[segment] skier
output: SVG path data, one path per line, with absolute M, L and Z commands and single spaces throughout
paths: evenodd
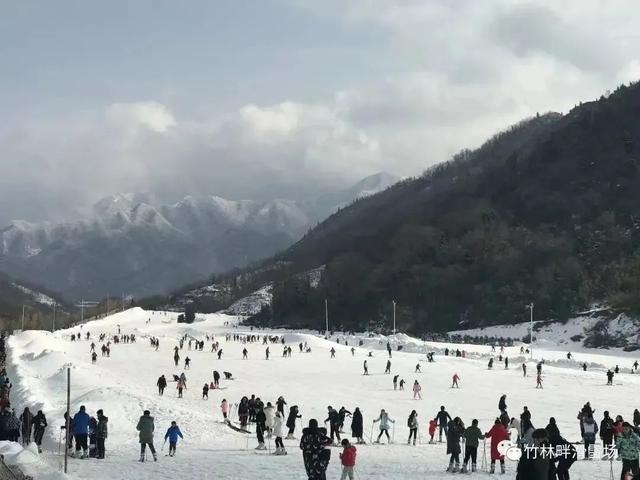
M 418 428 L 418 413 L 413 409 L 408 418 L 407 425 L 409 428 L 409 436 L 407 444 L 410 445 L 413 437 L 413 445 L 416 446 L 416 440 Z
M 543 388 L 542 379 L 541 373 L 538 373 L 536 379 L 536 389 L 538 388 L 542 389 Z
M 444 406 L 441 406 L 440 409 L 435 418 L 438 424 L 439 430 L 439 442 L 442 443 L 442 433 L 444 433 L 446 437 L 448 426 L 447 422 L 452 420 L 451 416 L 446 411 Z
M 349 480 L 354 480 L 354 472 L 356 457 L 356 447 L 350 444 L 350 443 L 347 439 L 343 439 L 341 443 L 343 447 L 343 452 L 339 455 L 343 467 L 341 476 L 341 480 L 345 480 L 349 477 Z
M 357 406 L 353 412 L 351 424 L 352 437 L 357 439 L 357 444 L 364 444 L 363 435 L 363 418 L 360 410 Z
M 405 382 L 404 379 L 400 379 L 399 386 L 400 391 L 403 391 L 404 390 L 404 386 Z
M 202 399 L 208 399 L 209 384 L 205 383 L 202 390 Z
M 494 358 L 490 358 L 490 359 L 488 363 L 488 369 L 492 369 L 494 360 L 492 359 Z
M 342 434 L 343 432 L 344 422 L 347 416 L 351 417 L 352 416 L 351 412 L 347 410 L 343 405 L 339 410 L 338 412 L 339 420 L 339 430 Z
M 187 356 L 184 361 L 184 368 L 189 370 L 190 366 L 191 359 Z
M 277 410 L 278 411 L 282 414 L 284 420 L 284 405 L 287 405 L 287 403 L 283 397 L 281 395 L 277 400 L 276 402 Z
M 169 456 L 173 457 L 175 455 L 178 438 L 179 437 L 183 439 L 184 438 L 182 433 L 176 422 L 177 421 L 172 421 L 170 426 L 167 431 L 164 437 L 165 443 L 168 438 L 169 442 Z
M 437 425 L 436 420 L 432 418 L 429 422 L 429 427 L 428 431 L 430 438 L 429 443 L 432 444 L 434 443 L 434 436 L 436 431 Z
M 527 368 L 526 363 L 523 363 L 522 365 L 523 377 L 526 377 L 527 373 Z
M 275 416 L 273 420 L 273 434 L 275 437 L 276 455 L 286 455 L 287 453 L 283 443 L 284 431 L 284 420 L 283 413 L 279 410 L 275 411 Z
M 380 444 L 380 439 L 384 433 L 388 439 L 388 443 L 391 443 L 391 439 L 388 432 L 389 428 L 389 423 L 395 423 L 395 421 L 390 418 L 384 409 L 382 409 L 378 418 L 372 421 L 374 423 L 381 422 L 379 427 L 380 431 L 375 443 Z
M 471 460 L 471 472 L 475 472 L 477 467 L 477 449 L 479 445 L 479 440 L 484 439 L 484 435 L 478 427 L 478 420 L 473 418 L 471 426 L 465 429 L 464 434 L 465 454 L 462 466 L 462 473 L 467 473 L 468 471 L 467 465 Z
M 82 448 L 82 453 L 81 458 L 83 459 L 88 457 L 88 442 L 87 444 L 90 417 L 86 412 L 85 406 L 83 404 L 73 418 L 73 431 L 75 439 L 75 455 L 79 455 Z
M 447 454 L 451 455 L 447 472 L 457 473 L 460 469 L 460 455 L 461 451 L 460 440 L 465 430 L 464 424 L 459 417 L 456 417 L 448 423 L 447 442 Z
M 392 351 L 391 346 L 389 342 L 387 342 L 386 348 L 388 352 L 389 358 L 392 358 Z
M 505 369 L 508 369 L 509 367 L 509 361 L 508 357 L 505 357 L 504 361 L 505 367 Z
M 275 407 L 272 406 L 271 402 L 267 402 L 265 409 L 264 407 L 265 418 L 266 416 L 265 422 L 266 432 L 270 438 L 274 424 L 275 416 L 275 411 L 276 413 Z
M 33 421 L 34 441 L 38 447 L 38 452 L 42 453 L 41 445 L 44 432 L 48 424 L 47 423 L 46 418 L 42 411 L 38 410 L 37 414 L 34 416 Z
M 329 423 L 330 427 L 330 436 L 333 443 L 335 444 L 334 439 L 334 435 L 339 443 L 341 441 L 339 430 L 340 421 L 338 412 L 330 406 L 328 408 L 328 416 L 324 423 Z
M 607 376 L 607 385 L 609 386 L 613 386 L 613 384 L 614 372 L 609 369 L 606 374 Z
M 364 370 L 363 376 L 364 375 L 368 375 L 368 365 L 367 360 L 364 360 L 363 366 Z
M 264 442 L 264 433 L 266 429 L 266 425 L 265 424 L 266 420 L 266 416 L 263 409 L 261 402 L 256 404 L 255 418 L 256 430 L 256 434 L 258 442 L 258 447 L 257 445 L 256 450 L 265 450 L 266 448 Z
M 31 441 L 31 437 L 33 422 L 33 415 L 30 411 L 28 407 L 25 408 L 19 419 L 21 423 L 21 429 L 22 443 L 24 446 L 28 445 Z
M 105 416 L 103 410 L 99 409 L 97 412 L 96 442 L 96 459 L 105 459 L 105 442 L 108 436 L 108 417 Z
M 180 358 L 180 357 L 177 350 L 176 350 L 174 354 L 174 363 L 177 368 Z
M 633 369 L 637 371 L 639 366 L 639 364 L 637 360 L 636 360 L 633 365 Z
M 331 439 L 326 436 L 326 429 L 318 427 L 318 421 L 310 418 L 308 427 L 303 429 L 303 434 L 300 443 L 300 448 L 303 453 L 303 459 L 308 478 L 310 480 L 322 480 L 326 479 L 326 471 L 330 457 L 330 450 L 325 449 L 325 446 L 332 444 Z
M 614 371 L 615 374 L 619 374 L 620 370 L 619 366 L 617 365 L 616 364 Z
M 417 399 L 422 399 L 420 391 L 421 391 L 421 387 L 417 380 L 414 381 L 413 390 L 413 396 L 414 400 Z
M 248 351 L 245 347 L 242 351 L 243 357 L 242 356 L 243 360 L 249 359 L 248 358 Z
M 505 474 L 505 465 L 504 456 L 499 453 L 498 446 L 501 442 L 509 438 L 509 433 L 499 419 L 496 419 L 494 425 L 489 432 L 485 433 L 485 438 L 491 438 L 491 460 L 490 473 L 495 474 L 495 464 L 498 459 L 500 461 L 501 473 Z
M 220 360 L 222 356 L 223 352 L 222 348 L 221 350 L 220 348 L 217 353 L 218 360 Z
M 540 375 L 541 375 L 542 371 L 542 361 L 539 361 L 536 366 L 537 374 Z
M 220 373 L 219 375 L 218 371 L 214 370 L 213 373 L 213 379 L 214 387 L 219 387 Z
M 355 348 L 353 347 L 349 350 L 351 350 L 352 356 L 352 358 L 355 354 Z
M 330 351 L 331 355 L 330 359 L 331 358 L 335 358 L 335 355 L 336 351 L 334 347 L 332 347 Z
M 160 397 L 161 395 L 162 397 L 165 387 L 166 389 L 167 383 L 166 379 L 164 375 L 161 375 L 158 379 L 157 384 Z
M 417 363 L 415 369 L 415 373 L 421 373 L 421 368 L 419 363 Z
M 586 362 L 582 364 L 583 371 L 587 372 L 585 371 L 587 371 L 587 366 Z
M 453 377 L 452 378 L 452 384 L 451 388 L 459 388 L 459 382 L 460 378 L 457 373 L 454 373 Z
M 97 360 L 97 354 L 94 350 L 91 354 L 91 358 L 92 364 L 96 364 Z
M 393 383 L 394 391 L 397 390 L 397 384 L 399 376 L 400 375 L 395 375 L 393 378 Z
M 385 374 L 390 374 L 391 372 L 391 362 L 392 361 L 388 360 L 386 365 Z
M 268 346 L 265 350 L 265 359 L 268 360 L 269 360 L 270 352 L 270 350 Z
M 299 410 L 297 405 L 293 405 L 295 406 L 290 407 L 289 413 L 287 419 L 286 425 L 288 429 L 287 439 L 295 439 L 294 435 L 296 423 L 296 419 L 303 417 L 299 414 Z M 317 426 L 317 421 L 316 424 Z

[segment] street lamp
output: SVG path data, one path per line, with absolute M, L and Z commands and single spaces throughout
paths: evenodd
M 393 305 L 393 333 L 395 336 L 396 332 L 396 301 L 394 300 L 392 301 Z
M 329 330 L 328 323 L 328 301 L 329 300 L 325 299 L 325 334 L 328 334 Z
M 532 341 L 533 333 L 533 320 L 534 304 L 532 301 L 530 304 L 525 307 L 530 309 L 530 358 L 533 359 L 533 351 L 532 347 L 533 339 Z

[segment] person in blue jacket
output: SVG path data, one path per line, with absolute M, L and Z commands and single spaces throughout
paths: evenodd
M 90 417 L 86 412 L 85 406 L 81 406 L 78 412 L 74 415 L 72 424 L 73 426 L 73 431 L 75 439 L 75 454 L 79 456 L 81 448 L 82 450 L 81 459 L 88 458 L 88 436 Z
M 177 442 L 179 437 L 183 439 L 184 438 L 176 422 L 172 421 L 170 426 L 167 431 L 165 435 L 165 441 L 169 438 L 169 456 L 174 456 L 175 454 Z

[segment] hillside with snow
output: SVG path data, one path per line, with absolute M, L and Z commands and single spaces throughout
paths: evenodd
M 556 417 L 561 433 L 572 442 L 581 438 L 575 415 L 585 402 L 590 401 L 599 420 L 604 409 L 629 419 L 637 403 L 640 375 L 628 373 L 639 354 L 619 350 L 575 352 L 573 360 L 566 360 L 566 346 L 549 343 L 534 345 L 532 358 L 520 354 L 521 343 L 505 349 L 502 355 L 509 356 L 511 368 L 505 369 L 489 346 L 425 342 L 400 333 L 389 337 L 371 334 L 335 335 L 327 339 L 312 332 L 250 330 L 237 324 L 238 317 L 214 314 L 198 315 L 195 324 L 176 324 L 176 313 L 150 312 L 136 308 L 68 330 L 54 332 L 28 331 L 11 337 L 8 342 L 8 373 L 13 383 L 12 403 L 16 409 L 42 409 L 49 421 L 41 456 L 23 467 L 39 479 L 132 479 L 219 478 L 279 480 L 284 476 L 297 480 L 306 478 L 297 440 L 285 440 L 286 456 L 271 456 L 268 451 L 256 451 L 256 435 L 236 432 L 223 423 L 219 403 L 225 398 L 235 406 L 242 396 L 255 394 L 265 402 L 284 396 L 288 408 L 298 404 L 302 418 L 296 425 L 295 436 L 300 438 L 301 428 L 311 418 L 326 419 L 328 405 L 363 411 L 366 442 L 378 428 L 371 424 L 383 407 L 396 422 L 391 431 L 394 443 L 358 445 L 357 468 L 358 478 L 408 480 L 449 478 L 445 443 L 427 444 L 427 422 L 443 404 L 452 416 L 460 416 L 467 425 L 476 417 L 483 432 L 488 430 L 496 416 L 499 395 L 506 394 L 509 413 L 516 417 L 528 405 L 535 427 L 545 427 L 550 416 Z M 84 404 L 91 415 L 101 408 L 110 419 L 106 459 L 70 459 L 68 477 L 58 474 L 63 461 L 58 452 L 59 433 L 66 407 L 66 369 L 71 368 L 71 413 Z M 155 417 L 155 444 L 160 454 L 157 462 L 138 463 L 139 447 L 136 423 L 145 408 Z M 609 478 L 609 461 L 579 461 L 570 469 L 573 480 Z M 136 343 L 111 343 L 110 358 L 99 355 L 94 365 L 90 357 L 91 340 L 100 348 L 99 334 L 110 337 L 119 334 L 136 334 Z M 263 342 L 242 344 L 231 336 L 266 335 L 282 338 L 293 350 L 291 359 L 283 357 L 280 342 L 269 344 L 271 357 L 266 361 Z M 174 458 L 162 450 L 164 432 L 175 419 L 184 434 Z M 202 384 L 212 382 L 212 370 L 233 372 L 233 380 L 221 379 L 221 389 L 209 391 L 208 400 L 201 397 Z M 407 415 L 414 409 L 419 413 L 419 443 L 408 447 Z M 202 352 L 184 343 L 177 368 L 173 360 L 174 348 L 182 336 L 206 341 Z M 537 361 L 544 359 L 543 389 L 535 389 L 535 374 L 523 375 L 520 366 L 524 362 L 533 373 Z M 333 448 L 327 478 L 340 478 L 339 448 Z M 172 376 L 185 372 L 188 380 L 184 398 L 178 399 Z M 163 396 L 157 395 L 156 380 L 163 373 L 170 382 Z M 624 370 L 606 387 L 605 371 L 618 365 Z M 393 348 L 391 374 L 385 375 L 387 341 Z M 392 376 L 397 375 L 408 383 L 404 391 L 393 390 Z M 422 385 L 422 399 L 414 400 L 411 386 L 416 379 Z M 514 480 L 516 463 L 508 461 L 504 480 Z M 445 356 L 445 349 L 456 350 L 465 350 L 465 357 Z M 454 372 L 461 376 L 461 389 L 450 388 Z M 220 359 L 210 349 L 214 339 L 224 351 Z M 427 363 L 425 353 L 434 351 L 435 363 Z M 159 350 L 150 346 L 150 337 L 159 338 Z M 487 361 L 493 355 L 497 364 L 488 371 Z M 363 361 L 367 359 L 370 375 L 363 376 Z M 299 343 L 306 343 L 312 351 L 300 352 Z M 70 335 L 80 333 L 83 340 L 71 342 Z M 190 369 L 183 369 L 185 357 L 192 359 Z M 620 461 L 612 464 L 615 475 L 619 475 Z M 581 362 L 589 362 L 589 371 L 581 371 Z M 242 348 L 248 349 L 248 360 L 242 360 Z M 230 419 L 237 424 L 237 413 L 234 407 Z M 350 437 L 347 418 L 344 437 Z M 333 347 L 337 358 L 329 358 Z

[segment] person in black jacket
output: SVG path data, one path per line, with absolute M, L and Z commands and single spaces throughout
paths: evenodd
M 446 471 L 448 472 L 457 473 L 460 469 L 460 455 L 461 451 L 460 440 L 464 432 L 465 428 L 463 423 L 459 417 L 456 417 L 448 423 L 446 436 L 447 440 L 447 454 L 451 454 L 449 465 Z
M 316 419 L 311 419 L 307 428 L 303 429 L 303 434 L 300 443 L 300 448 L 303 453 L 303 459 L 306 472 L 309 480 L 326 480 L 326 470 L 328 466 L 330 458 L 330 451 L 324 447 L 331 444 L 332 440 L 326 436 L 326 429 L 322 428 L 318 428 L 318 423 Z
M 345 421 L 346 416 L 352 417 L 352 412 L 348 411 L 343 405 L 338 412 L 339 418 L 339 432 L 343 432 L 344 421 Z
M 340 423 L 339 413 L 334 409 L 330 405 L 328 408 L 328 416 L 325 422 L 326 425 L 327 421 L 330 425 L 330 436 L 333 443 L 334 440 L 334 435 L 337 439 L 338 444 L 341 440 L 339 431 Z
M 245 428 L 248 422 L 249 412 L 248 398 L 245 395 L 241 400 L 238 406 L 238 415 L 240 423 L 241 428 Z
M 277 411 L 279 411 L 282 415 L 284 418 L 284 405 L 287 405 L 287 403 L 283 397 L 281 396 L 277 399 L 276 403 Z
M 37 414 L 33 417 L 33 422 L 34 440 L 38 448 L 39 453 L 43 452 L 42 451 L 41 446 L 44 433 L 45 429 L 48 425 L 45 416 L 41 410 L 38 410 Z
M 167 383 L 166 379 L 164 375 L 162 375 L 158 378 L 157 383 L 159 395 L 161 395 L 162 397 L 165 387 L 166 389 Z
M 448 430 L 448 426 L 447 422 L 451 421 L 452 419 L 446 410 L 444 406 L 441 406 L 439 411 L 436 416 L 435 419 L 439 428 L 439 442 L 442 442 L 442 437 L 443 431 L 446 437 Z
M 600 424 L 600 431 L 599 435 L 603 443 L 603 458 L 608 457 L 609 450 L 613 448 L 614 437 L 613 424 L 614 424 L 613 420 L 609 415 L 609 411 L 604 411 L 602 420 Z
M 362 414 L 358 407 L 356 407 L 353 413 L 351 423 L 352 437 L 356 438 L 358 444 L 364 444 L 363 435 L 363 419 Z
M 97 418 L 96 439 L 96 449 L 97 447 L 96 456 L 97 459 L 105 459 L 105 442 L 108 435 L 108 417 L 105 416 L 102 409 L 97 411 Z
M 303 417 L 299 414 L 299 410 L 297 405 L 293 405 L 290 409 L 286 424 L 288 430 L 287 439 L 295 439 L 294 435 L 296 423 L 296 419 Z
M 505 412 L 507 411 L 506 398 L 506 394 L 504 394 L 500 397 L 498 407 L 500 412 Z
M 20 417 L 21 426 L 22 444 L 26 446 L 30 443 L 31 439 L 32 428 L 33 420 L 33 415 L 30 411 L 28 407 L 25 407 L 24 411 Z
M 261 402 L 256 402 L 254 408 L 255 415 L 256 433 L 259 444 L 258 445 L 257 450 L 262 450 L 266 449 L 264 442 L 264 433 L 266 429 L 266 416 L 264 412 L 263 407 Z

